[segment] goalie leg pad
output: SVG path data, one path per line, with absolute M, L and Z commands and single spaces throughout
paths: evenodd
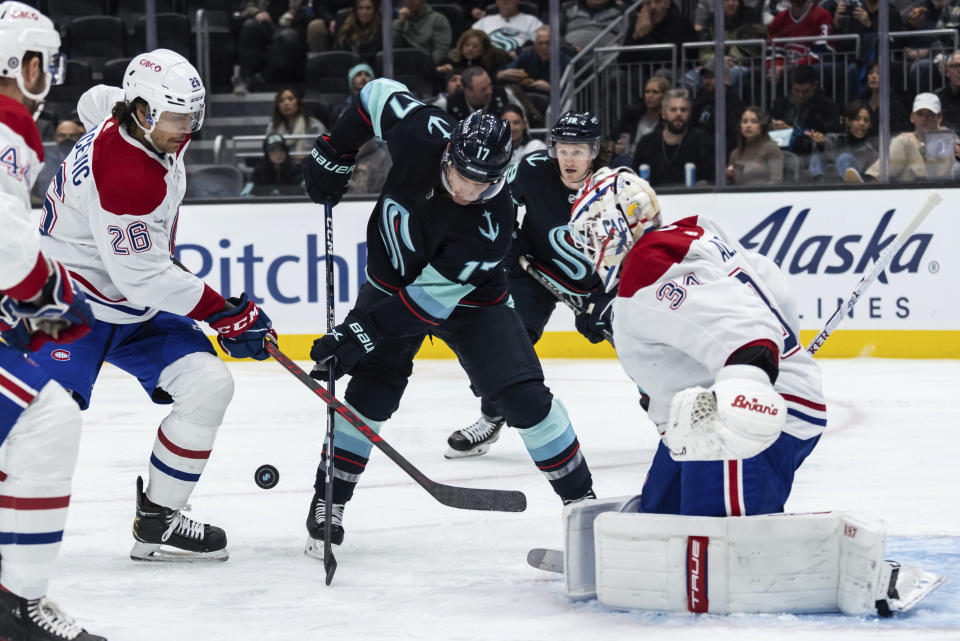
M 717 518 L 604 512 L 594 519 L 596 590 L 600 602 L 616 608 L 722 613 L 809 613 L 838 611 L 853 615 L 874 614 L 881 599 L 893 610 L 906 610 L 942 583 L 941 577 L 920 571 L 905 576 L 902 582 L 905 596 L 897 593 L 899 599 L 888 596 L 891 580 L 891 565 L 883 561 L 886 527 L 882 521 L 843 513 L 768 515 L 739 518 Z M 893 582 L 899 591 L 901 581 Z
M 596 596 L 595 580 L 596 574 L 595 568 L 594 537 L 593 524 L 597 516 L 604 512 L 617 511 L 632 497 L 627 496 L 598 500 L 585 500 L 570 504 L 564 507 L 562 519 L 564 536 L 564 581 L 567 595 L 574 600 L 590 599 Z

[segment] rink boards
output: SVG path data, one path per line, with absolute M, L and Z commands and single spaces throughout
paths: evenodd
M 660 200 L 666 222 L 697 214 L 715 218 L 746 247 L 775 259 L 786 274 L 797 301 L 804 342 L 811 339 L 885 247 L 916 213 L 929 190 L 877 190 L 663 195 Z M 309 203 L 189 204 L 181 208 L 175 254 L 185 265 L 227 296 L 245 291 L 263 305 L 281 336 L 281 346 L 291 358 L 306 359 L 312 339 L 323 332 L 325 313 L 323 208 Z M 831 357 L 869 356 L 912 358 L 960 358 L 960 302 L 954 294 L 960 274 L 951 244 L 960 237 L 960 189 L 939 189 L 944 200 L 902 248 L 819 354 Z M 334 245 L 338 319 L 345 315 L 365 278 L 366 225 L 376 203 L 370 200 L 343 201 L 335 208 Z M 573 330 L 572 315 L 563 308 L 555 314 L 537 348 L 542 357 L 613 357 L 613 350 L 606 344 L 590 345 Z M 425 342 L 419 356 L 430 358 L 453 357 L 441 341 Z

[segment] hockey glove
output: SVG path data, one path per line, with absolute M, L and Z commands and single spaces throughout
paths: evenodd
M 270 357 L 264 345 L 267 334 L 277 337 L 276 333 L 272 328 L 272 323 L 264 311 L 248 299 L 244 292 L 240 298 L 232 297 L 226 300 L 235 307 L 214 313 L 205 320 L 218 334 L 218 342 L 223 351 L 235 358 L 251 358 L 257 360 L 264 360 Z
M 305 188 L 310 198 L 316 203 L 321 204 L 327 202 L 337 204 L 347 190 L 350 178 L 356 166 L 356 158 L 355 153 L 347 154 L 340 154 L 330 145 L 329 136 L 319 136 L 316 140 L 310 158 L 305 161 L 303 167 L 303 175 Z
M 20 351 L 31 352 L 52 341 L 59 344 L 71 342 L 81 338 L 91 331 L 95 318 L 84 294 L 76 290 L 65 268 L 58 263 L 49 261 L 50 275 L 44 285 L 39 301 L 32 303 L 22 302 L 8 296 L 0 296 L 0 330 L 6 343 Z
M 375 349 L 378 336 L 375 324 L 366 313 L 355 309 L 348 314 L 344 322 L 334 327 L 332 331 L 314 341 L 309 357 L 317 363 L 311 372 L 312 377 L 319 380 L 329 380 L 331 366 L 331 362 L 336 361 L 333 375 L 336 380 L 353 369 L 363 356 Z
M 615 292 L 611 293 L 598 289 L 588 294 L 583 301 L 582 311 L 576 314 L 575 323 L 577 331 L 594 344 L 603 341 L 611 331 L 611 318 L 612 304 L 616 296 Z

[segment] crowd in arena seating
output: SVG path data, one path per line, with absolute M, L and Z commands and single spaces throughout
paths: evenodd
M 585 46 L 617 48 L 599 87 L 613 164 L 633 167 L 659 188 L 714 184 L 714 96 L 719 87 L 725 94 L 725 184 L 736 186 L 872 182 L 879 178 L 879 125 L 881 112 L 889 110 L 891 181 L 956 181 L 960 175 L 960 50 L 956 50 L 960 0 L 891 0 L 889 14 L 892 54 L 889 104 L 880 104 L 877 25 L 880 0 L 641 0 L 563 0 L 560 14 L 561 66 L 564 70 Z M 272 113 L 263 112 L 262 156 L 241 164 L 246 195 L 297 194 L 298 164 L 312 146 L 311 137 L 328 131 L 338 115 L 352 104 L 364 84 L 382 73 L 383 24 L 379 0 L 157 0 L 159 44 L 196 58 L 195 24 L 197 8 L 204 8 L 213 34 L 208 92 L 248 98 L 275 94 Z M 547 3 L 514 0 L 443 2 L 428 0 L 395 0 L 391 26 L 395 78 L 460 119 L 479 107 L 510 120 L 517 154 L 543 148 L 542 131 L 550 126 L 550 37 Z M 57 18 L 70 64 L 68 86 L 54 88 L 41 129 L 53 158 L 78 137 L 73 111 L 80 93 L 96 82 L 118 83 L 126 59 L 144 49 L 144 17 L 123 0 L 33 0 L 40 9 Z M 375 140 L 363 148 L 353 192 L 376 192 L 389 167 L 389 151 Z M 719 63 L 710 45 L 714 32 L 714 2 L 722 2 L 725 40 L 734 42 Z M 952 28 L 953 34 L 909 33 Z M 630 86 L 632 95 L 610 89 Z

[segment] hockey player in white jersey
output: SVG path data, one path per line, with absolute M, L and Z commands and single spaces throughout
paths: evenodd
M 43 163 L 43 147 L 32 115 L 52 85 L 63 79 L 59 36 L 48 17 L 19 1 L 0 3 L 0 151 L 0 228 L 0 330 L 5 344 L 0 342 L 0 441 L 5 447 L 0 492 L 0 638 L 28 641 L 104 641 L 103 637 L 89 634 L 45 597 L 64 530 L 80 436 L 80 412 L 66 391 L 23 354 L 53 339 L 62 345 L 89 332 L 94 317 L 82 294 L 76 293 L 65 269 L 40 252 L 40 238 L 30 207 L 30 192 Z
M 798 341 L 798 317 L 783 274 L 769 258 L 747 251 L 712 220 L 694 215 L 662 226 L 658 198 L 647 182 L 628 169 L 603 168 L 581 190 L 571 212 L 570 232 L 612 292 L 616 289 L 612 325 L 618 358 L 629 377 L 650 395 L 648 414 L 661 438 L 640 497 L 586 501 L 564 508 L 565 549 L 562 560 L 567 593 L 574 598 L 597 597 L 601 603 L 617 607 L 698 612 L 841 612 L 858 615 L 910 609 L 944 580 L 918 568 L 884 561 L 886 526 L 881 520 L 846 513 L 782 514 L 797 470 L 816 445 L 827 422 L 819 366 Z
M 131 557 L 136 560 L 226 560 L 226 536 L 223 529 L 195 521 L 182 512 L 205 466 L 233 390 L 233 379 L 196 322 L 204 321 L 217 331 L 221 347 L 233 357 L 265 360 L 264 337 L 272 331 L 269 317 L 245 296 L 226 299 L 171 258 L 178 213 L 185 190 L 184 149 L 203 121 L 205 92 L 196 70 L 185 58 L 172 51 L 161 49 L 133 57 L 123 76 L 123 88 L 96 86 L 81 97 L 78 111 L 88 129 L 56 173 L 46 193 L 41 224 L 43 251 L 66 266 L 90 302 L 97 320 L 90 334 L 65 349 L 42 348 L 34 359 L 70 392 L 84 410 L 90 403 L 93 386 L 103 362 L 109 362 L 135 376 L 153 403 L 173 405 L 159 426 L 149 461 L 149 483 L 145 491 L 138 477 Z

